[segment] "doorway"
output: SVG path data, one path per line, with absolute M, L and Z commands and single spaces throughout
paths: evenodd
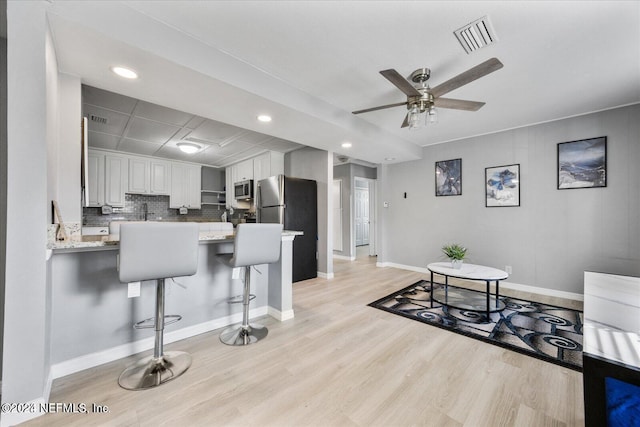
M 376 256 L 375 239 L 375 188 L 376 180 L 366 178 L 354 177 L 354 204 L 353 227 L 355 236 L 353 252 L 356 257 L 363 256 Z

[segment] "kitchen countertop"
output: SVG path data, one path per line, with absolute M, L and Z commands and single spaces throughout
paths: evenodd
M 52 250 L 68 250 L 97 249 L 114 249 L 119 247 L 119 235 L 100 235 L 96 236 L 82 235 L 69 237 L 67 241 L 55 241 L 47 243 L 47 249 Z M 204 243 L 209 242 L 213 242 L 232 241 L 235 235 L 223 232 L 200 232 L 199 240 Z M 300 231 L 283 230 L 282 237 L 289 236 L 293 237 L 304 233 Z

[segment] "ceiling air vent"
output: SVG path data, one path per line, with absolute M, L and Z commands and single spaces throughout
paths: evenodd
M 474 51 L 496 42 L 497 42 L 497 37 L 488 16 L 485 16 L 453 32 L 464 49 L 468 54 Z
M 92 122 L 95 122 L 101 124 L 107 124 L 107 118 L 102 117 L 91 114 L 90 117 L 89 117 Z

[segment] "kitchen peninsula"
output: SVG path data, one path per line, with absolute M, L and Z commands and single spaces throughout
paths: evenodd
M 119 281 L 117 272 L 118 236 L 83 236 L 77 235 L 65 241 L 49 241 L 52 270 L 48 282 L 51 295 L 51 345 L 52 377 L 56 378 L 153 348 L 153 330 L 135 330 L 132 324 L 154 315 L 155 287 L 151 282 L 142 282 L 140 297 L 128 298 L 128 285 Z M 222 231 L 200 232 L 198 272 L 193 276 L 176 278 L 167 282 L 166 313 L 182 315 L 181 321 L 168 327 L 165 336 L 166 344 L 239 322 L 242 316 L 241 305 L 228 302 L 231 297 L 242 294 L 242 281 L 232 278 L 232 270 L 217 260 L 216 255 L 233 252 L 233 235 Z M 259 274 L 251 274 L 251 289 L 257 296 L 252 303 L 251 318 L 267 315 L 281 321 L 293 318 L 292 295 L 292 255 L 293 239 L 302 232 L 284 231 L 282 235 L 280 260 L 273 264 L 256 266 Z

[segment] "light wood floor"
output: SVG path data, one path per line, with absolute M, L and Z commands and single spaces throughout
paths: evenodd
M 116 382 L 120 371 L 138 357 L 131 357 L 55 380 L 50 401 L 108 405 L 108 414 L 48 414 L 25 425 L 68 426 L 106 425 L 123 426 L 370 426 L 584 426 L 582 375 L 578 372 L 369 307 L 368 303 L 427 276 L 415 272 L 375 267 L 375 259 L 360 255 L 355 262 L 335 261 L 335 280 L 315 279 L 294 284 L 295 319 L 284 322 L 263 318 L 270 332 L 264 341 L 242 348 L 226 346 L 220 342 L 216 331 L 168 345 L 165 350 L 186 350 L 192 354 L 193 364 L 183 376 L 156 389 L 134 392 L 121 389 Z M 535 296 L 540 301 L 581 308 L 581 303 Z M 504 289 L 504 293 L 527 298 L 531 296 Z

